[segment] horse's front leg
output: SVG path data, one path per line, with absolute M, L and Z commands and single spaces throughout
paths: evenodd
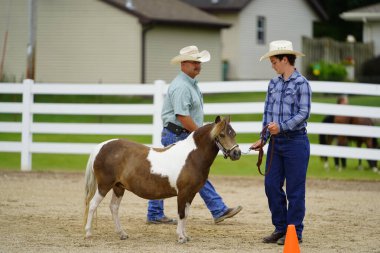
M 177 199 L 178 211 L 179 218 L 177 226 L 178 243 L 185 243 L 188 241 L 190 241 L 190 237 L 187 236 L 186 229 L 186 220 L 189 214 L 191 203 L 195 195 L 196 194 L 192 194 L 192 196 L 184 196 L 178 195 Z
M 115 230 L 118 235 L 119 235 L 120 239 L 120 240 L 124 240 L 128 238 L 128 236 L 126 232 L 122 229 L 118 213 L 121 201 L 123 196 L 124 190 L 118 192 L 119 197 L 117 196 L 115 192 L 115 188 L 114 187 L 112 198 L 110 204 L 110 208 L 115 225 Z M 117 190 L 120 189 L 119 187 Z M 120 194 L 121 192 L 121 196 Z

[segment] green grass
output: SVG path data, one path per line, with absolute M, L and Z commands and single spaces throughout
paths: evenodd
M 354 159 L 347 159 L 347 168 L 341 172 L 338 172 L 333 166 L 333 158 L 329 158 L 330 168 L 329 172 L 325 170 L 319 157 L 311 156 L 309 164 L 308 172 L 307 174 L 308 178 L 327 179 L 352 180 L 380 181 L 380 174 L 374 173 L 369 169 L 366 161 L 362 161 L 365 169 L 361 171 L 357 169 L 358 160 Z M 33 154 L 32 162 L 33 166 L 33 171 L 69 171 L 84 172 L 87 163 L 88 155 L 69 155 L 47 154 Z M 240 160 L 236 161 L 225 159 L 221 156 L 217 157 L 211 169 L 210 175 L 239 176 L 262 177 L 259 173 L 256 165 L 257 159 L 257 155 L 243 155 Z M 20 154 L 16 153 L 0 153 L 0 170 L 20 171 Z M 264 159 L 261 168 L 263 172 L 264 169 L 265 159 Z
M 341 172 L 337 172 L 333 167 L 333 159 L 329 157 L 331 170 L 329 172 L 325 170 L 319 157 L 312 156 L 309 163 L 308 174 L 308 178 L 351 180 L 373 180 L 380 181 L 380 174 L 373 173 L 368 167 L 367 161 L 363 161 L 363 164 L 366 169 L 362 171 L 357 170 L 358 159 L 347 159 L 347 169 Z M 32 155 L 33 171 L 84 171 L 88 157 L 88 155 L 35 154 Z M 152 117 L 148 116 L 93 116 L 89 115 L 83 116 L 51 115 L 34 115 L 34 120 L 38 122 L 70 122 L 93 123 L 99 122 L 106 123 L 152 123 Z M 211 169 L 211 174 L 216 175 L 241 176 L 248 176 L 261 177 L 257 170 L 256 163 L 257 159 L 257 155 L 243 155 L 239 161 L 224 160 L 222 156 L 218 156 Z M 127 138 L 140 143 L 151 143 L 151 136 L 125 136 L 103 135 L 68 135 L 46 134 L 35 134 L 32 139 L 37 142 L 65 142 L 98 143 L 108 139 L 117 138 Z M 84 103 L 150 103 L 151 98 L 139 97 L 111 96 L 56 96 L 52 97 L 48 96 L 41 96 L 36 99 L 40 102 L 58 102 L 66 103 L 74 101 L 80 101 Z M 205 103 L 234 102 L 259 102 L 265 100 L 265 93 L 251 93 L 233 94 L 204 95 Z M 11 170 L 16 171 L 20 170 L 20 153 L 0 153 L 0 170 Z M 350 105 L 358 105 L 375 106 L 380 107 L 380 101 L 378 97 L 374 96 L 350 96 Z M 232 121 L 261 121 L 262 114 L 253 114 L 251 115 L 232 115 Z M 313 96 L 313 102 L 332 103 L 336 103 L 336 95 L 317 94 Z M 237 139 L 238 143 L 252 143 L 259 138 L 258 134 L 238 134 Z M 0 133 L 0 141 L 21 141 L 21 135 L 10 133 Z M 18 114 L 0 114 L 0 121 L 20 121 L 22 116 Z M 0 95 L 1 101 L 18 101 L 20 97 Z M 312 115 L 309 122 L 321 122 L 324 115 Z M 310 143 L 318 143 L 318 135 L 309 135 Z M 206 115 L 205 121 L 210 122 L 214 120 L 215 115 Z
M 328 171 L 323 168 L 323 164 L 319 157 L 315 156 L 311 156 L 308 169 L 307 176 L 308 178 L 327 179 L 352 180 L 359 180 L 380 181 L 380 174 L 372 172 L 368 167 L 366 160 L 362 162 L 365 168 L 364 170 L 357 170 L 358 163 L 358 159 L 347 159 L 347 168 L 339 173 L 334 167 L 333 158 L 329 158 L 330 169 Z M 217 175 L 240 176 L 247 176 L 262 177 L 259 173 L 256 165 L 257 159 L 257 155 L 243 155 L 239 161 L 231 161 L 218 156 L 213 165 L 211 170 L 211 174 Z M 261 171 L 264 172 L 265 168 L 265 159 L 264 159 L 261 167 Z

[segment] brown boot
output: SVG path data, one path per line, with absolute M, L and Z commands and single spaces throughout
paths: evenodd
M 175 225 L 177 224 L 177 220 L 175 219 L 169 218 L 165 216 L 163 218 L 155 220 L 147 220 L 147 224 L 168 224 Z
M 214 219 L 214 223 L 216 224 L 221 222 L 228 218 L 230 218 L 234 216 L 242 210 L 242 206 L 238 206 L 234 208 L 228 208 L 226 212 L 220 217 Z

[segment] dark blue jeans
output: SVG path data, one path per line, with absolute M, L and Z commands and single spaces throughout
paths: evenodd
M 272 140 L 270 140 L 268 148 L 266 165 L 267 167 L 271 158 L 272 160 L 271 168 L 265 179 L 265 190 L 269 206 L 272 216 L 272 222 L 275 227 L 276 231 L 282 232 L 286 232 L 287 225 L 291 224 L 295 225 L 298 237 L 302 239 L 303 221 L 305 214 L 305 192 L 306 176 L 310 153 L 310 144 L 306 133 L 298 133 L 286 135 L 283 134 L 274 136 L 274 143 L 273 158 L 270 157 L 272 146 Z M 286 193 L 284 192 L 283 187 L 286 180 Z
M 205 184 L 199 192 L 200 195 L 204 201 L 207 207 L 210 211 L 213 217 L 213 218 L 217 218 L 223 215 L 227 211 L 228 207 L 224 203 L 221 197 L 217 192 L 209 180 L 207 180 Z M 148 204 L 148 208 L 147 219 L 150 220 L 156 220 L 160 219 L 164 217 L 164 200 L 149 200 Z M 162 134 L 161 143 L 165 146 L 167 146 L 181 140 L 185 139 L 189 134 L 183 133 L 178 136 L 168 130 L 164 128 Z

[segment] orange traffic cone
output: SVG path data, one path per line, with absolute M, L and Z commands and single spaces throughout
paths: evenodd
M 295 225 L 288 225 L 286 235 L 284 246 L 283 253 L 300 253 L 300 249 L 298 239 L 296 232 Z

